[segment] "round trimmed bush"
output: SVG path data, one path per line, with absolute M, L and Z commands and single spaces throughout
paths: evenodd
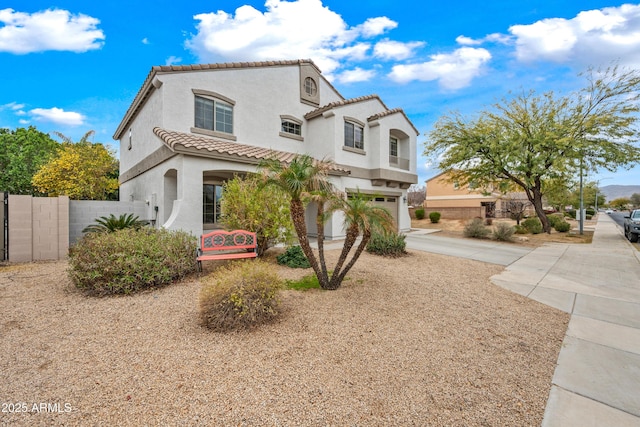
M 571 229 L 571 225 L 567 222 L 565 221 L 561 221 L 563 222 L 558 222 L 554 227 L 554 229 L 558 232 L 567 232 Z
M 416 219 L 421 220 L 425 218 L 425 212 L 424 208 L 417 208 L 415 211 L 415 213 Z
M 429 213 L 429 216 L 431 223 L 438 223 L 441 217 L 441 214 L 438 212 L 433 212 Z
M 539 219 L 536 217 L 531 217 L 522 222 L 522 226 L 530 233 L 533 234 L 539 234 L 543 232 L 543 228 L 541 223 Z
M 212 330 L 221 332 L 250 329 L 273 319 L 278 315 L 278 293 L 282 286 L 282 282 L 278 276 L 273 270 L 273 266 L 260 260 L 246 260 L 234 262 L 220 268 L 210 275 L 204 278 L 199 298 L 199 310 L 200 324 Z
M 69 251 L 69 276 L 73 284 L 78 288 L 97 295 L 120 294 L 128 294 L 152 287 L 164 286 L 182 278 L 196 270 L 195 256 L 197 241 L 193 236 L 185 232 L 150 228 L 129 228 L 107 233 L 87 233 Z
M 298 245 L 288 247 L 284 253 L 278 255 L 276 258 L 278 264 L 287 266 L 291 268 L 309 268 L 310 264 L 302 249 L 299 245 Z
M 550 226 L 555 228 L 556 224 L 564 222 L 566 222 L 563 216 L 558 214 L 551 214 L 546 216 L 549 222 Z
M 493 231 L 493 236 L 496 240 L 503 241 L 511 241 L 515 230 L 514 227 L 504 222 L 498 222 L 495 227 Z
M 483 220 L 480 218 L 475 218 L 468 222 L 465 226 L 463 230 L 463 234 L 465 237 L 478 238 L 484 238 L 488 237 L 491 232 L 491 230 L 485 226 Z

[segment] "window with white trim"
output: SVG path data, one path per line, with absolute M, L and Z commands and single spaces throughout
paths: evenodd
M 284 134 L 285 133 L 301 136 L 301 124 L 287 119 L 282 119 L 281 130 Z
M 345 139 L 344 144 L 347 147 L 364 150 L 364 128 L 362 125 L 354 123 L 355 122 L 345 121 L 344 126 L 344 135 Z
M 389 140 L 389 152 L 390 156 L 395 157 L 397 162 L 398 152 L 398 139 L 392 136 L 391 136 Z
M 233 106 L 228 103 L 217 99 L 195 95 L 195 126 L 196 128 L 231 134 L 233 134 Z

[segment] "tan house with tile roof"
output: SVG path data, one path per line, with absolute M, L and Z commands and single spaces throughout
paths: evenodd
M 347 193 L 357 190 L 374 195 L 376 202 L 390 209 L 397 221 L 399 232 L 411 228 L 406 202 L 406 191 L 411 184 L 417 182 L 416 157 L 418 131 L 401 109 L 389 109 L 376 94 L 347 100 L 326 80 L 311 60 L 295 60 L 249 63 L 235 63 L 153 67 L 114 134 L 120 145 L 120 197 L 124 200 L 142 200 L 146 202 L 148 218 L 158 226 L 189 231 L 196 235 L 218 226 L 221 185 L 235 175 L 255 171 L 260 160 L 274 154 L 284 163 L 297 154 L 306 153 L 318 159 L 329 158 L 337 163 L 329 176 L 333 184 Z M 335 214 L 324 229 L 328 238 L 337 239 L 344 237 L 341 217 Z
M 509 216 L 509 204 L 516 201 L 527 207 L 526 213 L 530 214 L 532 210 L 528 208 L 529 202 L 524 192 L 511 192 L 503 193 L 492 188 L 476 188 L 471 185 L 460 185 L 451 179 L 450 175 L 445 171 L 426 180 L 426 196 L 423 204 L 427 212 L 439 211 L 445 219 L 467 219 L 476 217 L 489 218 L 500 218 Z

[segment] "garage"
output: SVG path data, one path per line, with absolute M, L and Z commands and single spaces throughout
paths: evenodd
M 396 225 L 398 224 L 398 201 L 401 197 L 399 196 L 370 195 L 372 201 L 374 205 L 382 207 L 386 209 L 391 214 Z M 351 198 L 354 193 L 348 193 L 348 197 Z

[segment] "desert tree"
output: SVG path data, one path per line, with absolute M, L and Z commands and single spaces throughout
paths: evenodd
M 32 185 L 32 179 L 42 165 L 46 163 L 56 154 L 60 144 L 45 133 L 38 131 L 35 127 L 31 126 L 27 128 L 18 128 L 14 130 L 0 128 L 0 191 L 7 191 L 13 194 L 36 195 L 42 194 Z
M 590 69 L 583 74 L 588 82 L 583 89 L 565 96 L 558 96 L 551 91 L 540 95 L 532 91 L 505 98 L 475 118 L 466 118 L 456 112 L 444 115 L 436 122 L 425 144 L 425 154 L 439 163 L 439 169 L 452 171 L 451 178 L 462 184 L 473 182 L 479 184 L 505 180 L 511 181 L 525 192 L 546 232 L 550 232 L 550 225 L 543 208 L 545 182 L 571 175 L 604 169 L 614 171 L 621 167 L 631 167 L 640 160 L 640 149 L 637 144 L 640 133 L 637 127 L 639 107 L 640 70 L 621 70 L 617 65 L 604 70 Z
M 76 143 L 62 134 L 57 134 L 64 142 L 53 157 L 39 169 L 32 179 L 32 184 L 39 192 L 52 196 L 66 195 L 75 200 L 106 200 L 114 197 L 119 187 L 118 178 L 118 162 L 113 151 L 102 144 L 89 142 L 88 138 L 93 135 L 93 131 L 89 131 Z

